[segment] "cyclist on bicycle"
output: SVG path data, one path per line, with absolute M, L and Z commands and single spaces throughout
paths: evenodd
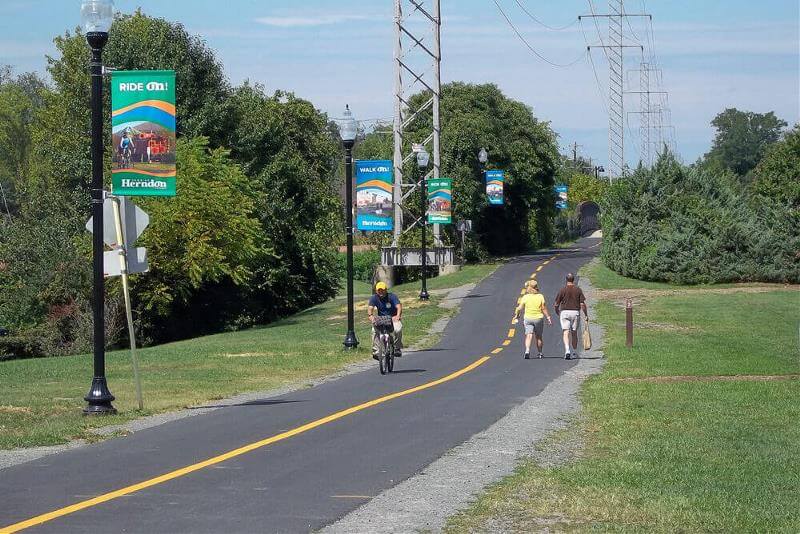
M 127 130 L 125 130 L 122 135 L 119 147 L 120 153 L 124 158 L 126 154 L 126 151 L 129 151 L 129 155 L 132 155 L 134 148 L 133 140 L 130 137 L 129 139 Z
M 374 324 L 376 316 L 388 316 L 392 318 L 393 325 L 394 329 L 393 333 L 395 350 L 395 357 L 401 357 L 402 341 L 402 325 L 401 320 L 402 310 L 402 306 L 399 299 L 395 294 L 388 292 L 387 285 L 383 282 L 378 282 L 375 286 L 376 293 L 370 299 L 368 305 L 368 315 L 370 322 Z M 379 338 L 376 330 L 373 325 L 372 332 L 373 341 L 372 346 L 373 359 L 378 359 L 379 345 L 378 346 Z

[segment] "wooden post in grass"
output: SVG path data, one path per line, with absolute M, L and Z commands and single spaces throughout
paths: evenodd
M 632 303 L 631 299 L 626 299 L 626 347 L 630 348 L 633 344 L 633 310 Z

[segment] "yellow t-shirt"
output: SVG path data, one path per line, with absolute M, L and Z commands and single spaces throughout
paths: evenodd
M 545 306 L 545 297 L 540 293 L 528 293 L 523 296 L 520 304 L 524 306 L 524 318 L 531 320 L 540 319 L 544 317 L 544 315 L 541 309 L 544 304 Z

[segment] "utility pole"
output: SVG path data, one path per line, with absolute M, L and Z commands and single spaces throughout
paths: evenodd
M 603 44 L 599 46 L 588 46 L 587 49 L 596 48 L 606 49 L 609 65 L 609 179 L 622 176 L 624 169 L 624 133 L 625 121 L 623 79 L 623 48 L 638 48 L 643 51 L 644 47 L 640 45 L 629 45 L 624 43 L 622 22 L 625 17 L 644 17 L 653 18 L 648 14 L 631 14 L 625 13 L 623 0 L 609 0 L 609 14 L 594 14 L 578 16 L 579 20 L 583 18 L 608 18 L 609 24 L 609 45 Z

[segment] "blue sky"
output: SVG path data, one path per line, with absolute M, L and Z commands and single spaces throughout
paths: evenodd
M 268 89 L 290 90 L 336 118 L 348 102 L 358 118 L 392 117 L 393 0 L 169 0 L 115 0 L 116 10 L 129 13 L 140 6 L 145 13 L 183 23 L 189 31 L 202 37 L 217 54 L 234 85 L 246 79 L 264 84 Z M 774 111 L 790 124 L 800 121 L 800 17 L 797 0 L 628 0 L 624 5 L 627 13 L 652 13 L 652 27 L 639 17 L 624 27 L 628 43 L 645 42 L 647 58 L 654 52 L 668 96 L 678 149 L 684 161 L 691 162 L 708 150 L 714 133 L 708 122 L 727 106 L 759 112 Z M 441 0 L 443 17 L 442 40 L 442 77 L 444 81 L 493 82 L 510 96 L 531 106 L 538 117 L 550 121 L 566 153 L 566 146 L 577 141 L 579 153 L 601 164 L 607 163 L 607 98 L 608 62 L 600 49 L 591 54 L 600 85 L 586 56 L 569 68 L 556 68 L 535 57 L 512 31 L 492 0 Z M 80 0 L 0 0 L 0 64 L 10 64 L 18 71 L 45 71 L 45 54 L 54 54 L 53 37 L 78 25 Z M 558 32 L 547 29 L 527 16 L 519 4 L 549 26 L 563 26 L 590 12 L 590 1 L 572 0 L 497 0 L 522 35 L 541 54 L 555 63 L 568 63 L 585 54 L 586 42 L 600 44 L 597 29 L 591 19 Z M 626 160 L 633 164 L 639 159 L 639 115 L 631 114 L 626 138 Z M 640 53 L 630 48 L 625 59 L 625 69 L 639 69 Z M 639 110 L 638 94 L 626 96 L 626 111 Z M 608 12 L 605 1 L 593 1 L 596 14 Z M 609 34 L 606 21 L 597 22 L 604 42 Z M 625 75 L 638 90 L 638 73 L 631 72 Z

